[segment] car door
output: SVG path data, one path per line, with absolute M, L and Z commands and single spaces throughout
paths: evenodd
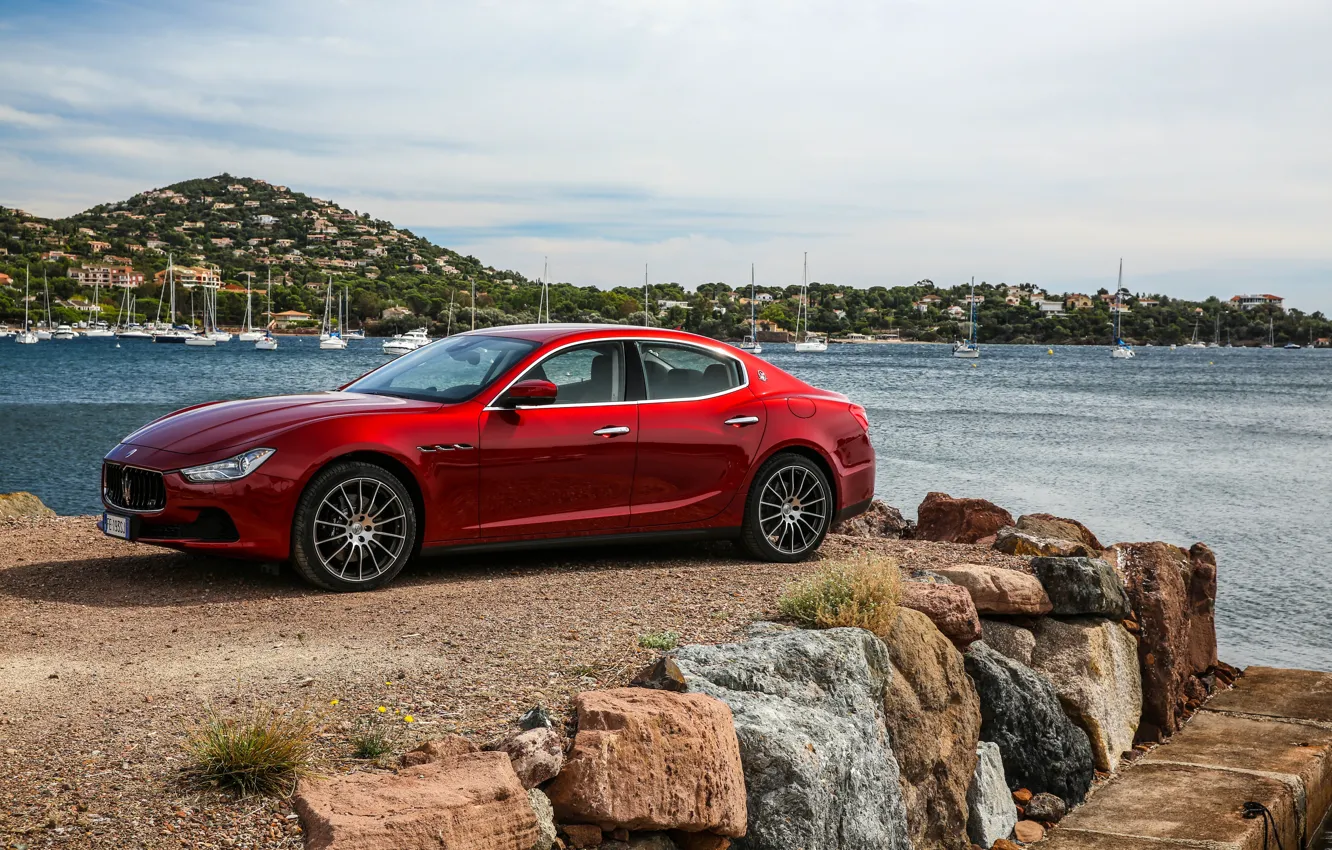
M 503 394 L 482 413 L 479 431 L 481 537 L 560 536 L 621 530 L 628 527 L 639 423 L 637 404 L 626 400 L 626 358 L 623 342 L 606 341 L 581 344 L 558 350 L 531 367 L 518 380 L 542 379 L 553 382 L 560 391 L 552 403 L 512 405 Z
M 718 349 L 675 342 L 639 341 L 636 349 L 645 387 L 645 399 L 640 406 L 638 456 L 634 487 L 631 527 L 641 527 L 693 523 L 708 520 L 726 508 L 752 466 L 766 426 L 764 405 L 749 391 L 747 375 L 741 362 Z

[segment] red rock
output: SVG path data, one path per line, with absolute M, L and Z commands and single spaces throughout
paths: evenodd
M 943 493 L 930 492 L 918 507 L 918 523 L 913 535 L 914 539 L 942 542 L 975 543 L 988 536 L 993 535 L 1001 528 L 1014 525 L 1014 520 L 1009 512 L 983 499 L 955 499 Z
M 1007 839 L 999 839 L 992 844 L 990 850 L 1022 850 L 1021 846 L 1014 842 Z
M 979 614 L 1009 615 L 1042 615 L 1050 612 L 1053 606 L 1040 581 L 1031 575 L 1017 570 L 978 564 L 959 564 L 954 566 L 934 568 L 934 572 L 947 578 L 955 585 L 964 587 L 969 593 Z
M 400 757 L 400 763 L 403 767 L 416 766 L 429 763 L 450 761 L 461 755 L 478 751 L 477 747 L 464 737 L 457 735 L 447 735 L 442 738 L 425 742 Z
M 1045 830 L 1043 826 L 1035 821 L 1027 820 L 1019 820 L 1014 829 L 1014 834 L 1018 841 L 1028 844 L 1034 843 L 1042 840 L 1045 835 Z
M 739 748 L 729 707 L 707 695 L 632 688 L 581 693 L 575 700 L 579 729 L 565 766 L 547 790 L 559 820 L 638 830 L 710 831 L 730 837 L 745 835 L 747 805 Z
M 907 538 L 911 536 L 912 523 L 904 518 L 898 509 L 887 505 L 875 498 L 866 512 L 836 525 L 831 529 L 831 533 L 862 537 Z
M 1097 553 L 1105 549 L 1093 532 L 1080 522 L 1072 519 L 1058 517 L 1047 513 L 1026 514 L 1017 519 L 1016 529 L 1039 537 L 1060 539 L 1082 544 Z
M 1024 805 L 1032 800 L 1033 794 L 1029 789 L 1023 788 L 1019 788 L 1012 793 L 1015 802 L 1020 805 Z
M 547 727 L 538 727 L 534 729 L 514 732 L 493 748 L 508 755 L 515 771 L 525 788 L 533 788 L 555 777 L 564 765 L 566 739 L 559 731 Z
M 590 848 L 600 846 L 602 842 L 602 829 L 594 825 L 571 824 L 561 826 L 572 848 Z
M 398 773 L 358 773 L 325 780 L 301 780 L 292 802 L 304 825 L 307 850 L 350 848 L 357 850 L 399 850 L 412 847 L 447 847 L 451 850 L 529 850 L 537 842 L 538 830 L 536 815 L 506 756 L 501 753 L 466 753 L 449 760 L 408 768 Z
M 929 617 L 939 631 L 949 638 L 958 649 L 963 649 L 981 638 L 981 626 L 978 612 L 970 594 L 965 587 L 959 586 L 907 581 L 902 583 L 900 606 L 918 611 Z
M 1216 665 L 1216 644 L 1214 618 L 1216 575 L 1215 559 L 1205 546 L 1196 546 L 1192 555 L 1177 547 L 1158 542 L 1150 543 L 1115 544 L 1112 551 L 1125 580 L 1127 591 L 1139 625 L 1139 658 L 1142 670 L 1143 712 L 1138 741 L 1156 741 L 1180 728 L 1188 701 L 1206 699 L 1207 689 L 1200 677 Z

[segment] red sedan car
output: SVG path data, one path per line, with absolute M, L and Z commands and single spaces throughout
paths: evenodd
M 291 563 L 311 583 L 330 590 L 365 590 L 389 583 L 414 554 L 484 548 L 546 547 L 553 544 L 735 538 L 756 558 L 778 561 L 802 560 L 817 548 L 832 524 L 866 510 L 873 493 L 875 465 L 864 410 L 839 394 L 817 389 L 735 348 L 687 333 L 620 326 L 550 324 L 493 328 L 440 340 L 374 370 L 335 392 L 209 403 L 169 414 L 131 434 L 106 456 L 102 469 L 105 534 L 195 552 Z

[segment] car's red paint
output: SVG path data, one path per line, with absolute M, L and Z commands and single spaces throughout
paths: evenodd
M 721 343 L 682 332 L 620 326 L 551 324 L 487 329 L 473 333 L 534 341 L 538 346 L 472 400 L 449 404 L 343 391 L 207 404 L 171 414 L 136 431 L 107 455 L 107 462 L 161 472 L 166 489 L 166 508 L 137 515 L 141 540 L 161 545 L 266 560 L 285 560 L 292 554 L 292 520 L 303 490 L 317 472 L 337 459 L 354 456 L 384 465 L 402 478 L 418 502 L 421 547 L 696 529 L 736 530 L 741 526 L 749 484 L 763 461 L 781 451 L 796 451 L 819 459 L 829 474 L 839 517 L 862 511 L 873 495 L 875 458 L 866 431 L 845 396 L 813 387 L 764 361 Z M 643 400 L 601 405 L 500 409 L 497 404 L 508 387 L 557 348 L 598 340 L 674 341 L 720 353 L 740 363 L 746 384 L 710 397 L 682 400 Z M 275 454 L 250 475 L 235 482 L 189 483 L 178 471 L 260 447 L 275 449 Z M 222 510 L 235 527 L 235 540 L 206 540 L 180 529 L 216 516 Z M 628 434 L 597 435 L 592 432 L 617 425 L 630 428 Z M 109 512 L 123 512 L 104 496 Z M 747 416 L 758 422 L 726 424 Z

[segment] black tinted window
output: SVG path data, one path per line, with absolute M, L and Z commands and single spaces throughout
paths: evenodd
M 648 400 L 691 398 L 713 395 L 741 386 L 743 382 L 739 365 L 734 359 L 693 347 L 663 343 L 638 343 L 644 370 Z
M 619 402 L 625 399 L 624 387 L 625 381 L 624 357 L 621 344 L 616 341 L 575 347 L 555 354 L 536 364 L 523 375 L 521 380 L 544 379 L 553 383 L 559 388 L 555 404 L 582 404 Z

